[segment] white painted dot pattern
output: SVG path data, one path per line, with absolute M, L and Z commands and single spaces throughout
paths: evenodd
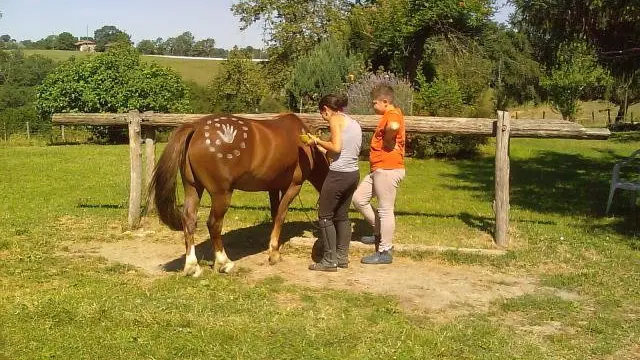
M 236 136 L 239 135 L 238 132 L 240 130 L 243 139 L 247 139 L 248 137 L 247 131 L 250 129 L 246 126 L 241 126 L 237 130 L 234 126 L 234 124 L 226 122 L 222 125 L 218 122 L 221 120 L 229 120 L 237 122 L 240 125 L 244 125 L 244 121 L 238 119 L 234 117 L 221 117 L 213 119 L 207 120 L 204 129 L 205 142 L 210 152 L 215 153 L 218 158 L 232 159 L 241 155 L 241 151 L 237 148 L 228 153 L 217 151 L 216 146 L 222 145 L 222 143 L 233 144 Z M 208 131 L 213 120 L 214 127 L 220 129 L 214 133 Z M 238 145 L 240 149 L 246 149 L 247 144 L 243 141 Z M 213 140 L 215 136 L 215 146 L 212 146 Z

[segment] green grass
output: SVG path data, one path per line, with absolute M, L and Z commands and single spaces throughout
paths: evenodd
M 192 81 L 203 86 L 208 85 L 217 73 L 220 67 L 220 61 L 196 59 L 186 59 L 164 58 L 143 55 L 143 60 L 157 63 L 159 65 L 171 68 L 179 73 L 185 81 Z M 56 61 L 63 61 L 73 56 L 84 57 L 93 56 L 89 53 L 76 51 L 52 50 L 24 50 L 26 55 L 37 54 L 50 58 Z
M 610 109 L 611 121 L 614 121 L 619 107 L 608 101 L 601 100 L 597 101 L 579 102 L 579 108 L 575 121 L 588 127 L 605 127 L 608 122 L 608 114 L 606 109 Z M 527 118 L 540 119 L 544 118 L 549 119 L 562 119 L 561 114 L 553 109 L 549 104 L 543 104 L 535 106 L 528 104 L 517 106 L 509 109 L 513 118 L 517 117 L 523 119 Z M 632 120 L 636 122 L 640 121 L 640 104 L 636 104 L 628 108 L 627 122 Z
M 169 67 L 178 72 L 185 81 L 192 81 L 202 86 L 208 85 L 213 79 L 219 70 L 222 62 L 217 60 L 187 59 L 163 58 L 158 57 L 143 56 L 144 60 L 154 62 L 162 66 Z
M 27 55 L 40 55 L 51 59 L 57 62 L 66 60 L 72 57 L 86 57 L 91 56 L 91 53 L 86 52 L 63 50 L 32 50 L 27 49 L 22 51 Z
M 286 284 L 277 276 L 252 285 L 246 282 L 242 273 L 226 276 L 206 275 L 200 279 L 171 276 L 153 280 L 127 265 L 114 265 L 101 258 L 60 256 L 62 242 L 112 241 L 107 230 L 114 224 L 125 224 L 128 193 L 128 146 L 92 146 L 0 147 L 0 335 L 0 356 L 12 359 L 64 358 L 93 359 L 204 359 L 214 357 L 252 359 L 347 358 L 352 359 L 547 359 L 634 358 L 640 336 L 640 262 L 637 213 L 628 204 L 629 194 L 621 194 L 614 202 L 615 218 L 602 217 L 613 163 L 637 148 L 637 137 L 623 137 L 602 141 L 512 139 L 511 148 L 512 183 L 511 196 L 512 251 L 507 256 L 498 258 L 450 253 L 421 255 L 428 260 L 440 259 L 453 267 L 461 264 L 522 272 L 539 278 L 548 290 L 493 303 L 488 312 L 462 316 L 443 324 L 403 312 L 393 298 L 344 291 L 318 290 Z M 493 146 L 490 142 L 475 160 L 408 160 L 408 175 L 401 187 L 397 204 L 398 242 L 449 246 L 488 247 L 493 221 Z M 267 195 L 236 192 L 225 225 L 226 236 L 244 236 L 249 231 L 265 231 L 261 223 L 268 218 Z M 309 228 L 307 216 L 314 217 L 315 192 L 305 185 L 300 204 L 296 198 L 287 222 Z M 368 232 L 360 216 L 352 213 L 359 234 Z M 552 288 L 573 292 L 578 298 L 563 298 Z M 60 224 L 64 217 L 72 217 L 73 232 Z M 294 306 L 282 306 L 281 299 L 288 299 Z

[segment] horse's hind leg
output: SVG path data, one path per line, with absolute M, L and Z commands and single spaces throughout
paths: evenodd
M 202 271 L 199 265 L 195 252 L 194 236 L 197 223 L 197 213 L 203 190 L 203 188 L 194 186 L 184 181 L 184 188 L 185 198 L 182 218 L 186 252 L 184 270 L 184 274 L 188 276 L 191 275 L 198 278 Z
M 210 235 L 213 245 L 216 264 L 218 265 L 219 272 L 226 273 L 230 272 L 234 266 L 233 262 L 229 260 L 224 249 L 221 234 L 224 217 L 230 204 L 232 192 L 225 192 L 223 193 L 216 193 L 212 198 L 212 205 L 210 214 L 207 223 Z
M 269 245 L 269 260 L 270 264 L 275 264 L 281 260 L 281 256 L 279 251 L 280 245 L 279 239 L 281 233 L 281 229 L 285 219 L 288 208 L 295 196 L 300 192 L 302 185 L 300 184 L 292 184 L 283 194 L 278 207 L 277 213 L 273 220 L 275 222 L 271 233 Z
M 271 216 L 273 221 L 275 221 L 277 215 L 278 209 L 280 203 L 281 195 L 281 191 L 279 190 L 270 190 L 269 192 L 270 206 Z

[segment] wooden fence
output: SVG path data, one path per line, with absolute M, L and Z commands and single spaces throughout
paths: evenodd
M 511 137 L 544 138 L 599 139 L 607 139 L 610 134 L 609 130 L 602 128 L 585 128 L 578 124 L 561 120 L 539 119 L 524 119 L 512 121 L 508 112 L 498 111 L 497 119 L 481 118 L 452 118 L 411 116 L 405 117 L 407 132 L 426 134 L 472 135 L 496 137 L 495 176 L 495 197 L 494 208 L 496 220 L 495 243 L 502 248 L 509 245 L 509 178 L 510 174 L 509 147 Z M 155 162 L 155 128 L 175 126 L 193 121 L 207 114 L 164 114 L 149 112 L 141 113 L 133 111 L 125 114 L 98 114 L 76 113 L 53 114 L 53 125 L 128 126 L 129 135 L 131 172 L 128 222 L 131 227 L 137 227 L 140 221 L 142 188 L 147 186 L 151 178 Z M 314 132 L 328 126 L 318 114 L 297 114 L 310 128 Z M 380 117 L 372 115 L 352 115 L 360 123 L 364 131 L 373 131 Z M 274 118 L 278 114 L 235 114 L 237 116 L 266 120 Z M 145 165 L 143 182 L 142 143 L 144 143 Z

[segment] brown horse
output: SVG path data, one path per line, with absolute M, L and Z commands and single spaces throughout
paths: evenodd
M 290 203 L 299 192 L 304 181 L 309 180 L 316 189 L 320 190 L 328 172 L 328 163 L 325 157 L 315 146 L 311 147 L 302 143 L 299 136 L 309 130 L 295 114 L 284 114 L 273 120 L 255 120 L 229 115 L 210 115 L 179 127 L 171 134 L 168 143 L 155 168 L 149 190 L 154 192 L 156 206 L 160 219 L 173 230 L 183 230 L 185 238 L 186 256 L 184 271 L 186 275 L 198 276 L 201 271 L 195 255 L 194 235 L 196 227 L 197 211 L 204 189 L 208 191 L 213 201 L 207 224 L 214 250 L 215 260 L 221 272 L 229 272 L 234 264 L 228 258 L 224 249 L 221 236 L 223 219 L 230 204 L 233 190 L 269 192 L 271 212 L 274 223 L 269 242 L 269 260 L 272 265 L 280 260 L 279 239 L 283 222 Z M 178 169 L 181 175 L 185 197 L 182 213 L 178 209 L 176 202 L 176 181 Z

